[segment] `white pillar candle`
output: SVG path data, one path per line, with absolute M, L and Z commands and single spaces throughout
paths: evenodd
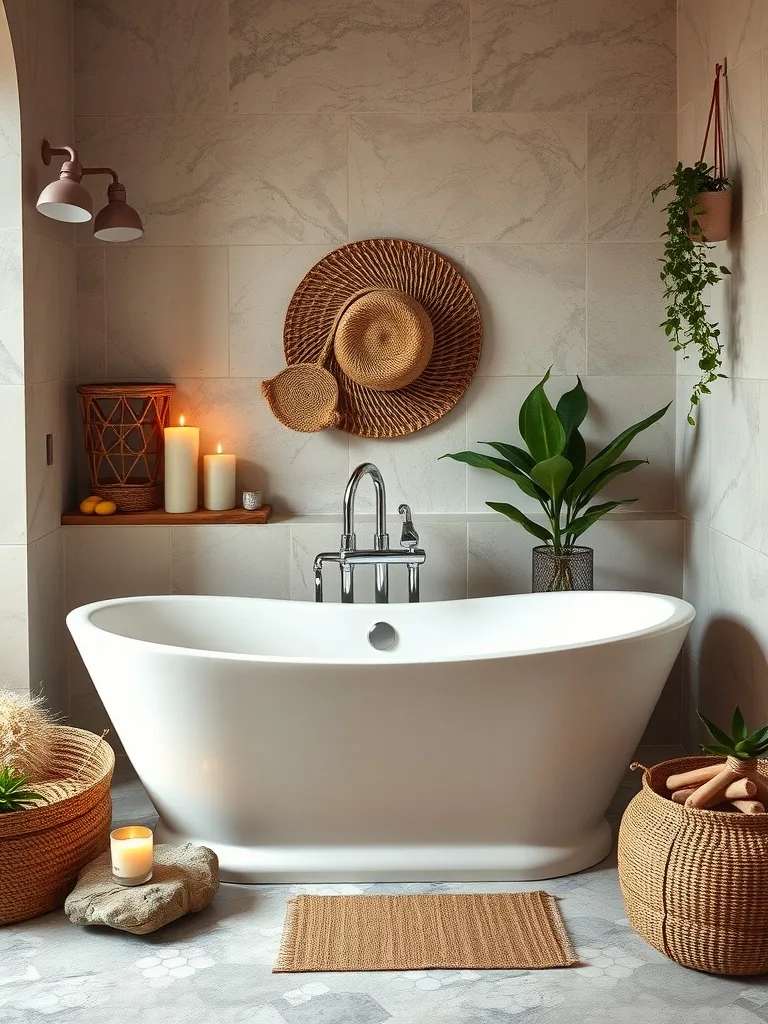
M 204 507 L 209 510 L 226 510 L 234 508 L 236 504 L 236 456 L 231 454 L 222 454 L 222 447 L 219 443 L 217 453 L 204 455 Z
M 198 504 L 199 428 L 185 425 L 184 419 L 181 415 L 179 427 L 166 427 L 164 431 L 165 441 L 165 511 L 171 513 L 187 513 L 197 511 Z
M 152 875 L 153 857 L 153 833 L 149 828 L 142 826 L 127 826 L 112 831 L 110 835 L 110 844 L 113 879 L 122 885 L 138 885 L 150 880 Z

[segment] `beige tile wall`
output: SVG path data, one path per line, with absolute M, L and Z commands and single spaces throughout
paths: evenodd
M 76 349 L 74 341 L 76 266 L 73 229 L 39 216 L 34 205 L 42 186 L 54 177 L 56 168 L 46 168 L 40 157 L 40 141 L 47 136 L 54 145 L 71 143 L 74 136 L 71 7 L 69 0 L 5 0 L 0 16 L 0 84 L 3 108 L 0 112 L 0 231 L 3 235 L 0 274 L 0 417 L 4 439 L 0 470 L 0 561 L 0 682 L 10 681 L 17 689 L 44 690 L 56 712 L 69 713 L 67 654 L 63 624 L 64 600 L 64 558 L 60 514 L 72 498 L 72 400 L 76 371 Z M 54 463 L 47 465 L 46 434 L 53 434 Z
M 680 362 L 678 379 L 677 504 L 686 521 L 685 596 L 697 606 L 698 617 L 686 644 L 685 738 L 692 746 L 700 737 L 695 718 L 695 708 L 726 722 L 738 701 L 750 722 L 768 721 L 768 643 L 766 599 L 768 589 L 768 345 L 768 0 L 741 0 L 726 4 L 712 0 L 682 0 L 679 11 L 679 154 L 686 162 L 698 158 L 715 61 L 727 61 L 726 91 L 728 170 L 735 182 L 735 213 L 731 241 L 717 246 L 716 260 L 731 267 L 732 275 L 711 297 L 712 310 L 722 326 L 727 380 L 719 381 L 693 429 L 683 423 L 693 378 L 690 363 Z
M 99 247 L 87 231 L 78 234 L 78 374 L 81 379 L 157 379 L 177 382 L 175 409 L 201 425 L 203 452 L 220 442 L 238 454 L 240 485 L 261 486 L 279 512 L 310 516 L 337 514 L 344 481 L 359 460 L 376 460 L 387 478 L 391 507 L 409 500 L 432 554 L 424 594 L 451 597 L 526 586 L 528 539 L 503 522 L 466 523 L 490 499 L 511 496 L 484 475 L 437 457 L 488 437 L 515 438 L 515 406 L 550 364 L 557 394 L 581 374 L 594 404 L 587 431 L 593 444 L 675 398 L 675 361 L 656 326 L 662 314 L 656 267 L 662 218 L 648 194 L 669 170 L 675 151 L 675 16 L 673 0 L 557 0 L 545 4 L 487 0 L 327 0 L 323 3 L 240 0 L 74 0 L 76 138 L 85 161 L 116 165 L 147 230 L 135 245 Z M 396 441 L 367 441 L 332 431 L 307 436 L 287 431 L 271 417 L 260 394 L 260 380 L 282 368 L 281 321 L 293 290 L 312 264 L 341 243 L 378 235 L 407 237 L 438 248 L 468 276 L 482 309 L 486 335 L 479 375 L 458 407 L 429 429 Z M 126 535 L 116 556 L 99 530 L 67 530 L 67 603 L 157 588 L 308 598 L 312 591 L 307 566 L 317 549 L 338 544 L 336 521 L 319 520 L 253 531 L 219 528 Z M 606 542 L 603 584 L 678 591 L 681 564 L 678 525 L 668 515 L 658 520 L 619 520 L 594 536 Z M 652 460 L 633 480 L 639 508 L 651 515 L 674 508 L 675 425 L 672 413 L 633 449 Z M 73 674 L 73 706 L 87 707 L 85 683 Z

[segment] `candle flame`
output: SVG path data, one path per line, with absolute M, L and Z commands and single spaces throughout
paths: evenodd
M 179 425 L 184 427 L 185 423 L 185 417 L 182 413 L 179 418 Z
M 218 454 L 222 454 L 222 447 L 221 443 L 218 443 L 217 448 L 217 450 Z

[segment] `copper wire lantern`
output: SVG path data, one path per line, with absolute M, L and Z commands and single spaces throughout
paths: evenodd
M 91 384 L 78 386 L 82 407 L 86 449 L 92 492 L 115 502 L 119 512 L 150 511 L 163 505 L 162 478 L 164 447 L 164 428 L 168 423 L 171 398 L 175 390 L 174 384 Z

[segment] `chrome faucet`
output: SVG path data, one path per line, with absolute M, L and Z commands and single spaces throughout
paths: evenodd
M 354 470 L 346 486 L 343 502 L 343 529 L 339 552 L 324 552 L 317 555 L 314 562 L 315 601 L 323 601 L 323 563 L 328 562 L 339 564 L 341 577 L 341 599 L 343 603 L 352 603 L 354 599 L 354 570 L 356 565 L 373 564 L 375 569 L 375 603 L 389 603 L 389 565 L 402 564 L 408 568 L 408 590 L 410 603 L 419 601 L 419 567 L 426 561 L 426 553 L 418 547 L 419 537 L 413 525 L 410 508 L 404 504 L 399 507 L 399 512 L 404 518 L 401 536 L 401 549 L 390 549 L 386 523 L 386 492 L 383 478 L 378 468 L 371 463 L 363 463 Z M 358 549 L 354 523 L 354 507 L 358 486 L 365 475 L 371 476 L 375 493 L 375 530 L 372 549 Z

